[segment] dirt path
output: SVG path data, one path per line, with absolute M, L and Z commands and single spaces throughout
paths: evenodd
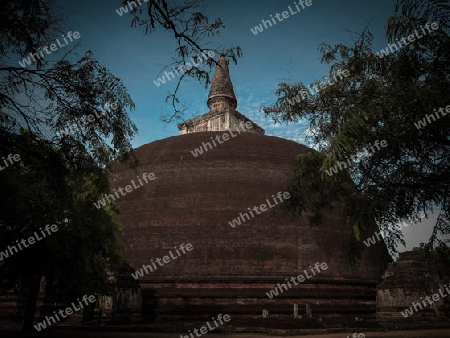
M 371 332 L 365 333 L 365 338 L 386 338 L 390 337 L 395 338 L 399 337 L 412 338 L 425 338 L 450 337 L 450 329 L 445 329 L 443 330 L 425 330 L 403 331 L 381 332 Z M 290 338 L 306 337 L 311 338 L 348 338 L 346 337 L 352 338 L 353 333 L 341 333 L 339 334 L 313 335 L 303 336 L 291 336 Z M 250 335 L 244 338 L 254 338 L 258 337 Z
M 189 338 L 191 337 L 185 333 L 157 333 L 135 332 L 108 332 L 86 331 L 77 330 L 71 331 L 55 330 L 52 332 L 39 332 L 40 337 L 61 337 L 70 338 L 74 337 L 115 338 L 123 337 L 130 338 L 178 338 L 182 335 Z M 439 330 L 425 330 L 403 331 L 379 332 L 370 332 L 364 333 L 365 338 L 450 338 L 450 329 L 441 329 Z M 217 338 L 221 337 L 228 338 L 262 338 L 281 337 L 283 336 L 259 334 L 232 334 L 210 333 L 203 338 Z M 353 338 L 353 333 L 341 333 L 337 334 L 312 335 L 292 336 L 286 336 L 292 338 Z M 18 332 L 8 332 L 0 331 L 0 337 L 36 337 L 36 333 L 29 335 Z

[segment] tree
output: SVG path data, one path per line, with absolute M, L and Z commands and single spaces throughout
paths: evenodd
M 62 34 L 68 37 L 61 27 L 61 20 L 53 14 L 55 6 L 52 0 L 19 0 L 14 2 L 0 1 L 0 155 L 18 155 L 20 159 L 0 171 L 0 188 L 3 193 L 0 198 L 0 252 L 0 284 L 3 291 L 18 288 L 26 291 L 26 300 L 23 330 L 32 329 L 40 283 L 45 277 L 47 292 L 60 301 L 71 301 L 86 294 L 105 293 L 111 289 L 110 276 L 120 265 L 122 248 L 118 239 L 120 224 L 117 216 L 119 211 L 114 202 L 98 209 L 93 204 L 109 192 L 110 164 L 117 161 L 128 161 L 133 169 L 138 170 L 132 152 L 131 139 L 138 130 L 128 115 L 135 105 L 121 81 L 96 60 L 93 53 L 88 51 L 79 60 L 73 52 L 77 45 L 58 60 L 44 57 L 45 46 L 49 46 Z M 208 20 L 200 13 L 192 14 L 187 22 L 177 18 L 194 10 L 194 2 L 186 2 L 184 7 L 168 7 L 166 1 L 150 1 L 149 25 L 155 27 L 165 22 L 161 27 L 173 31 L 179 43 L 180 55 L 187 56 L 188 47 L 182 45 L 181 41 L 188 41 L 198 48 L 200 38 L 204 37 L 199 31 L 211 29 L 220 24 L 202 26 Z M 59 229 L 47 237 L 15 252 L 8 248 L 44 229 L 46 225 L 55 225 Z M 175 27 L 181 23 L 191 29 L 181 30 Z
M 209 74 L 212 68 L 217 65 L 217 54 L 222 53 L 237 63 L 237 58 L 242 56 L 242 49 L 238 46 L 232 46 L 228 48 L 219 50 L 204 47 L 210 42 L 203 40 L 206 38 L 218 36 L 221 29 L 225 28 L 223 21 L 219 18 L 211 20 L 202 12 L 205 8 L 203 0 L 186 0 L 182 1 L 150 0 L 143 4 L 139 1 L 123 0 L 122 5 L 130 7 L 132 16 L 131 25 L 137 27 L 141 26 L 145 27 L 145 34 L 149 34 L 161 28 L 170 31 L 173 35 L 177 43 L 176 51 L 177 57 L 172 58 L 172 63 L 166 65 L 161 72 L 170 67 L 181 74 L 176 83 L 174 92 L 166 97 L 166 101 L 171 103 L 174 112 L 162 116 L 163 121 L 168 123 L 174 120 L 181 120 L 184 116 L 185 106 L 181 104 L 177 95 L 185 77 L 191 77 L 204 83 L 206 88 L 211 80 Z
M 420 211 L 427 213 L 432 209 L 441 208 L 442 217 L 448 218 L 450 210 L 449 199 L 450 121 L 444 110 L 449 103 L 446 98 L 450 88 L 450 46 L 448 18 L 449 6 L 446 1 L 436 0 L 421 1 L 413 0 L 398 0 L 395 15 L 388 19 L 387 35 L 391 44 L 386 53 L 373 53 L 372 48 L 372 35 L 368 27 L 361 32 L 353 45 L 341 44 L 333 45 L 321 44 L 322 61 L 331 65 L 329 79 L 336 75 L 335 84 L 328 85 L 328 81 L 316 81 L 327 83 L 317 94 L 311 95 L 304 83 L 280 83 L 276 92 L 277 102 L 263 108 L 264 113 L 272 117 L 274 121 L 292 123 L 304 119 L 310 121 L 310 129 L 313 133 L 312 139 L 323 156 L 310 167 L 298 170 L 303 172 L 315 170 L 316 178 L 335 188 L 350 179 L 356 184 L 357 193 L 348 195 L 346 201 L 350 206 L 343 216 L 353 228 L 355 239 L 359 241 L 370 224 L 375 222 L 386 235 L 385 241 L 391 254 L 396 253 L 396 244 L 403 243 L 400 230 L 394 225 L 403 220 L 416 221 Z M 304 189 L 306 182 L 301 182 L 301 188 L 292 184 L 291 189 L 298 191 L 298 203 L 311 209 L 314 193 L 324 206 L 328 200 L 317 191 Z M 450 225 L 438 227 L 430 240 L 436 242 L 439 234 L 450 234 Z M 416 30 L 422 31 L 421 24 L 427 33 L 412 43 L 405 40 Z M 337 75 L 346 70 L 350 73 L 348 77 Z M 434 21 L 440 27 L 434 30 L 431 25 Z
M 47 294 L 53 294 L 61 301 L 70 301 L 89 293 L 106 293 L 110 290 L 109 275 L 120 265 L 121 247 L 118 238 L 120 228 L 117 216 L 118 209 L 113 205 L 97 210 L 93 204 L 103 194 L 109 192 L 107 163 L 121 157 L 126 158 L 131 149 L 130 140 L 137 130 L 125 110 L 134 108 L 134 104 L 120 80 L 97 62 L 90 51 L 77 61 L 70 51 L 60 60 L 53 62 L 39 55 L 43 48 L 54 42 L 60 32 L 58 19 L 53 16 L 51 0 L 20 1 L 14 2 L 1 2 L 0 7 L 0 59 L 0 150 L 2 155 L 17 154 L 21 160 L 0 171 L 0 188 L 6 193 L 1 196 L 0 218 L 2 257 L 0 277 L 3 290 L 18 288 L 25 292 L 26 300 L 23 330 L 31 330 L 35 314 L 37 298 L 42 278 L 46 280 Z M 16 63 L 8 64 L 17 58 L 31 58 L 30 52 L 37 62 L 19 67 Z M 40 230 L 47 225 L 55 225 L 59 230 L 43 239 Z M 28 241 L 35 233 L 40 234 L 40 241 L 35 238 L 32 245 Z M 95 115 L 96 119 L 87 124 L 85 117 Z M 101 116 L 106 109 L 109 113 Z
M 121 257 L 121 247 L 117 239 L 120 226 L 117 216 L 118 211 L 113 205 L 98 211 L 93 204 L 101 194 L 109 192 L 109 185 L 103 169 L 97 165 L 81 144 L 77 147 L 72 148 L 70 153 L 66 153 L 60 148 L 55 148 L 50 141 L 42 140 L 24 130 L 20 135 L 10 135 L 11 143 L 2 142 L 13 153 L 20 154 L 21 161 L 3 171 L 0 176 L 0 185 L 4 193 L 0 199 L 1 233 L 2 257 L 0 277 L 3 288 L 7 290 L 17 288 L 24 291 L 26 296 L 24 319 L 24 330 L 31 330 L 35 313 L 37 298 L 42 278 L 45 277 L 46 297 L 52 297 L 59 302 L 70 301 L 86 294 L 109 294 L 112 286 L 108 281 L 110 272 L 114 272 L 120 265 Z M 44 232 L 47 225 L 57 226 L 57 231 Z M 34 238 L 30 245 L 29 238 Z

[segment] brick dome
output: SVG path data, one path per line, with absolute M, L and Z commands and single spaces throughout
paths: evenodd
M 387 265 L 385 244 L 379 243 L 363 250 L 361 258 L 353 269 L 343 266 L 344 244 L 348 239 L 350 229 L 344 227 L 336 211 L 329 213 L 320 226 L 311 226 L 306 218 L 294 219 L 269 210 L 233 228 L 228 223 L 249 209 L 260 205 L 280 191 L 284 191 L 292 173 L 296 155 L 309 151 L 307 147 L 289 140 L 252 133 L 243 133 L 224 142 L 196 157 L 191 152 L 225 132 L 202 132 L 171 137 L 136 148 L 135 152 L 140 164 L 138 174 L 124 165 L 113 168 L 120 178 L 112 182 L 113 188 L 124 187 L 143 173 L 154 173 L 155 179 L 128 193 L 116 201 L 120 207 L 126 258 L 135 270 L 185 243 L 192 243 L 192 250 L 140 278 L 144 305 L 143 310 L 158 315 L 208 317 L 218 311 L 241 317 L 260 315 L 265 308 L 272 314 L 291 314 L 293 304 L 299 304 L 300 310 L 307 302 L 315 314 L 338 313 L 347 312 L 361 314 L 375 312 L 375 287 Z M 329 268 L 272 300 L 265 294 L 287 278 L 299 275 L 317 262 L 326 264 Z

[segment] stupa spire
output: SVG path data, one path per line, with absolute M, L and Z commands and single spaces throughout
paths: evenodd
M 212 81 L 210 90 L 207 101 L 207 104 L 211 111 L 215 111 L 224 109 L 229 108 L 235 109 L 237 107 L 237 103 L 229 73 L 228 64 L 224 54 L 220 54 Z
M 206 113 L 195 117 L 178 124 L 179 134 L 215 131 L 241 131 L 264 134 L 265 130 L 236 110 L 237 102 L 234 92 L 228 68 L 228 62 L 222 53 L 217 60 L 217 65 L 211 83 L 211 87 L 208 95 L 207 104 L 210 110 Z M 253 127 L 241 128 L 244 123 Z

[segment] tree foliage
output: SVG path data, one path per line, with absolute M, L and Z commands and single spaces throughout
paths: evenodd
M 217 65 L 217 55 L 221 53 L 227 56 L 236 64 L 237 58 L 242 56 L 242 49 L 238 46 L 232 46 L 227 48 L 213 49 L 205 47 L 210 43 L 206 39 L 220 35 L 221 29 L 226 28 L 220 17 L 213 20 L 204 14 L 206 7 L 203 0 L 186 0 L 180 1 L 150 0 L 145 4 L 138 7 L 133 7 L 131 25 L 135 27 L 144 27 L 146 34 L 150 34 L 162 28 L 168 30 L 174 37 L 176 41 L 176 55 L 171 62 L 164 67 L 161 72 L 170 67 L 175 69 L 183 65 L 186 70 L 177 81 L 173 92 L 166 97 L 166 101 L 171 103 L 174 112 L 162 116 L 164 122 L 182 119 L 186 108 L 180 101 L 178 95 L 180 87 L 186 77 L 191 77 L 203 83 L 207 87 L 211 80 L 210 75 L 211 69 Z M 207 56 L 207 60 L 203 62 L 198 62 L 202 53 Z M 209 57 L 208 52 L 213 51 L 215 56 Z M 130 1 L 124 0 L 122 4 L 126 6 Z
M 332 189 L 337 184 L 343 184 L 349 176 L 356 185 L 357 193 L 353 195 L 351 205 L 357 205 L 357 214 L 343 216 L 354 229 L 355 238 L 359 240 L 370 222 L 374 220 L 380 229 L 389 235 L 385 240 L 391 255 L 395 253 L 397 244 L 402 242 L 402 236 L 395 226 L 401 220 L 415 221 L 420 219 L 416 216 L 419 211 L 427 212 L 440 207 L 442 216 L 448 218 L 450 207 L 449 203 L 450 121 L 449 116 L 439 113 L 440 118 L 419 129 L 414 124 L 437 110 L 450 104 L 447 97 L 450 90 L 450 44 L 448 18 L 449 6 L 447 1 L 402 1 L 398 0 L 395 15 L 388 19 L 387 35 L 390 42 L 394 43 L 406 38 L 428 22 L 437 22 L 439 28 L 410 43 L 381 57 L 372 51 L 373 36 L 368 28 L 364 29 L 353 44 L 321 45 L 322 61 L 330 65 L 330 78 L 339 70 L 348 70 L 350 75 L 321 90 L 315 95 L 308 96 L 298 102 L 293 99 L 306 87 L 303 83 L 280 83 L 276 93 L 278 98 L 275 104 L 263 107 L 263 111 L 277 122 L 293 123 L 303 119 L 309 120 L 312 138 L 323 158 L 306 170 L 318 170 L 321 178 Z M 306 179 L 297 188 L 300 203 L 308 203 L 313 193 L 324 205 L 330 196 L 319 196 L 322 192 L 304 188 L 309 184 Z M 430 242 L 437 243 L 439 234 L 450 234 L 450 225 L 436 227 Z M 345 174 L 327 174 L 339 161 L 348 163 Z M 387 141 L 387 146 L 367 151 L 377 141 Z
M 58 230 L 26 248 L 22 244 L 22 250 L 3 259 L 1 263 L 0 278 L 2 289 L 6 291 L 15 290 L 27 297 L 23 328 L 29 330 L 33 321 L 37 295 L 31 290 L 38 290 L 43 276 L 46 283 L 46 296 L 60 302 L 70 301 L 86 294 L 109 294 L 113 289 L 109 281 L 110 273 L 116 271 L 121 261 L 121 247 L 117 237 L 120 231 L 120 225 L 117 215 L 118 210 L 113 206 L 98 210 L 93 205 L 100 195 L 109 191 L 109 184 L 103 169 L 96 164 L 94 158 L 87 153 L 82 145 L 72 148 L 70 153 L 65 153 L 63 148 L 55 148 L 51 141 L 40 139 L 24 130 L 18 135 L 10 135 L 10 143 L 2 142 L 13 153 L 21 154 L 21 161 L 14 166 L 6 169 L 0 174 L 0 185 L 5 193 L 0 199 L 0 240 L 2 251 L 8 251 L 7 247 L 14 246 L 19 249 L 16 241 L 27 240 L 36 233 L 43 237 L 41 230 L 47 225 L 57 224 Z
M 21 160 L 0 171 L 0 186 L 3 193 L 0 199 L 0 250 L 8 253 L 8 247 L 17 246 L 17 241 L 26 240 L 48 224 L 58 225 L 58 231 L 18 252 L 2 258 L 0 274 L 1 289 L 5 292 L 17 290 L 27 299 L 24 316 L 24 330 L 31 330 L 36 308 L 36 301 L 41 281 L 45 278 L 48 294 L 60 301 L 69 301 L 86 294 L 111 292 L 110 274 L 120 266 L 122 249 L 118 237 L 120 230 L 117 208 L 113 204 L 99 210 L 92 205 L 104 194 L 109 192 L 109 176 L 107 164 L 114 160 L 128 157 L 132 149 L 130 141 L 137 130 L 126 111 L 134 108 L 134 104 L 122 82 L 97 61 L 90 51 L 78 60 L 71 49 L 60 59 L 38 58 L 36 62 L 26 67 L 19 67 L 18 61 L 54 41 L 60 31 L 60 19 L 54 16 L 54 3 L 48 0 L 0 2 L 0 154 L 6 158 L 8 154 L 18 154 Z M 103 116 L 85 125 L 80 119 L 103 111 Z M 58 134 L 70 125 L 75 126 L 70 132 Z

